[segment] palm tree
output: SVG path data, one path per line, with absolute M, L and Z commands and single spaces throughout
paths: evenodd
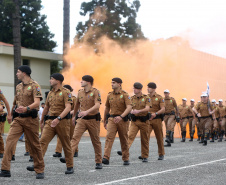
M 64 0 L 63 15 L 64 13 L 63 26 L 63 55 L 64 57 L 67 53 L 67 49 L 69 49 L 66 47 L 70 45 L 70 0 Z M 63 68 L 69 67 L 68 66 L 65 60 L 63 58 Z
M 13 36 L 14 54 L 14 92 L 16 95 L 16 87 L 18 83 L 18 80 L 16 76 L 17 70 L 18 68 L 21 64 L 21 41 L 20 24 L 20 15 L 19 0 L 13 0 L 15 9 L 14 10 L 12 14 L 12 20 L 13 32 Z

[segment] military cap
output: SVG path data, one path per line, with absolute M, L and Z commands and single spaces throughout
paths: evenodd
M 49 77 L 51 77 L 62 82 L 64 81 L 64 76 L 62 74 L 58 73 L 54 73 Z
M 142 89 L 143 87 L 143 85 L 141 83 L 137 82 L 135 82 L 133 86 L 134 86 L 135 89 Z

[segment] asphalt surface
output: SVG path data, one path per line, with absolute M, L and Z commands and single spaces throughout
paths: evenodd
M 165 158 L 162 162 L 157 160 L 158 156 L 156 140 L 153 136 L 150 141 L 150 154 L 148 163 L 143 163 L 137 158 L 140 154 L 140 138 L 136 138 L 130 150 L 130 166 L 123 166 L 121 156 L 117 156 L 117 152 L 120 148 L 120 143 L 118 138 L 115 139 L 111 154 L 110 165 L 103 165 L 103 170 L 95 170 L 94 151 L 89 137 L 83 137 L 79 145 L 79 154 L 78 158 L 74 158 L 74 165 L 75 173 L 71 175 L 65 175 L 66 165 L 60 162 L 58 158 L 51 157 L 55 151 L 56 141 L 56 136 L 51 142 L 44 158 L 46 167 L 45 168 L 45 179 L 37 180 L 35 172 L 30 172 L 26 170 L 26 167 L 34 163 L 28 162 L 29 158 L 24 156 L 25 150 L 25 142 L 18 142 L 16 153 L 16 160 L 11 163 L 11 178 L 0 178 L 0 184 L 48 184 L 130 184 L 134 185 L 141 184 L 176 185 L 187 184 L 192 185 L 196 184 L 203 185 L 208 185 L 212 184 L 219 185 L 226 184 L 226 141 L 221 142 L 210 143 L 206 146 L 203 146 L 196 141 L 190 142 L 187 139 L 185 143 L 181 143 L 179 138 L 175 138 L 175 143 L 169 148 L 165 148 Z M 102 149 L 104 149 L 105 138 L 101 138 L 102 145 Z

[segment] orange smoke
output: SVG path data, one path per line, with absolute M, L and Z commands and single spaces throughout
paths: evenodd
M 76 94 L 80 88 L 80 83 L 82 76 L 88 74 L 94 77 L 94 87 L 100 90 L 102 98 L 101 112 L 103 118 L 103 112 L 107 95 L 111 90 L 111 79 L 115 77 L 120 77 L 123 81 L 122 88 L 130 94 L 133 95 L 133 82 L 141 82 L 144 86 L 143 93 L 147 93 L 146 87 L 149 82 L 155 82 L 157 85 L 157 93 L 163 95 L 164 89 L 169 89 L 172 97 L 174 97 L 177 101 L 178 105 L 181 104 L 181 99 L 186 96 L 189 105 L 189 99 L 194 98 L 196 102 L 200 100 L 201 93 L 206 90 L 206 82 L 209 82 L 211 91 L 210 95 L 216 99 L 222 98 L 222 99 L 226 98 L 223 90 L 219 91 L 214 91 L 220 87 L 226 90 L 225 77 L 226 76 L 223 70 L 226 68 L 226 63 L 225 59 L 191 49 L 187 41 L 177 37 L 172 38 L 165 40 L 161 39 L 154 41 L 145 40 L 134 42 L 122 47 L 116 42 L 105 37 L 101 37 L 98 41 L 98 52 L 86 42 L 75 43 L 68 51 L 65 60 L 71 67 L 63 72 L 65 79 L 65 83 L 70 84 L 74 89 L 74 93 Z M 106 136 L 106 131 L 101 123 L 101 136 Z M 175 130 L 175 137 L 179 136 L 179 130 L 176 125 Z M 165 126 L 163 123 L 164 130 L 165 132 Z M 221 67 L 217 69 L 219 65 Z

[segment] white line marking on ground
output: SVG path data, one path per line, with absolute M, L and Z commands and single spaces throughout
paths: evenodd
M 117 183 L 125 181 L 130 180 L 141 178 L 149 176 L 157 175 L 159 174 L 166 173 L 179 170 L 190 168 L 194 167 L 199 166 L 205 165 L 217 162 L 226 160 L 226 158 L 221 159 L 208 162 L 196 164 L 182 167 L 171 169 L 163 171 L 147 174 L 133 177 L 131 177 L 127 178 L 113 181 L 110 181 L 105 183 L 95 184 L 98 185 L 105 185 L 110 184 Z

